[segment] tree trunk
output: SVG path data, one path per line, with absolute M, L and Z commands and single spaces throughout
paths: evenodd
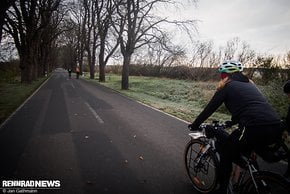
M 105 76 L 105 66 L 104 61 L 100 61 L 99 64 L 99 82 L 105 82 L 106 81 Z
M 33 61 L 32 48 L 28 48 L 30 49 L 24 50 L 26 49 L 22 50 L 22 54 L 20 56 L 20 60 L 21 78 L 21 83 L 25 83 L 29 84 L 33 81 L 34 71 L 33 73 L 34 68 Z
M 28 56 L 27 58 L 20 60 L 21 74 L 21 83 L 30 84 L 32 81 L 32 76 L 33 74 L 31 66 L 31 61 Z
M 104 42 L 101 42 L 99 57 L 99 82 L 105 82 L 105 65 L 106 65 L 104 60 L 105 50 L 104 46 Z
M 90 73 L 90 79 L 94 79 L 95 73 L 94 68 L 93 61 L 90 49 L 88 47 L 87 51 L 88 57 L 87 55 L 88 61 L 88 62 Z
M 4 19 L 6 10 L 5 11 L 3 7 L 3 10 L 1 6 L 0 11 L 0 42 L 1 44 L 2 36 L 2 31 L 4 23 Z
M 126 53 L 124 56 L 123 66 L 122 73 L 122 88 L 120 89 L 127 90 L 129 89 L 129 67 L 131 59 L 132 54 L 130 54 Z
M 95 71 L 96 57 L 96 45 L 95 42 L 92 48 L 92 56 L 91 61 L 92 59 L 90 70 L 91 74 L 90 75 L 90 79 L 95 79 Z
M 95 78 L 95 74 L 94 76 L 95 73 L 94 66 L 93 67 L 92 63 L 91 61 L 90 68 L 90 79 L 94 79 Z
M 90 75 L 90 79 L 94 79 L 95 77 L 95 67 L 94 60 L 91 58 L 89 61 Z

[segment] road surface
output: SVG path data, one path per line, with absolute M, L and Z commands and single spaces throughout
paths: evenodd
M 59 180 L 61 184 L 61 189 L 49 190 L 39 190 L 38 193 L 127 193 L 194 193 L 185 172 L 183 164 L 183 150 L 186 143 L 189 139 L 186 129 L 187 125 L 183 122 L 138 103 L 102 86 L 92 84 L 82 79 L 68 79 L 67 72 L 58 71 L 48 80 L 32 98 L 27 101 L 24 105 L 0 130 L 1 167 L 1 180 Z
M 104 193 L 117 194 L 144 194 L 192 194 L 197 193 L 192 188 L 183 166 L 183 154 L 184 146 L 189 139 L 186 123 L 134 101 L 100 85 L 95 85 L 81 79 L 68 78 L 68 73 L 64 71 L 55 71 L 51 77 L 0 129 L 0 146 L 1 160 L 0 171 L 3 192 L 3 181 L 14 180 L 44 180 L 59 181 L 60 187 L 44 189 L 46 188 L 37 189 L 37 193 L 100 194 Z M 276 164 L 275 169 L 283 169 L 282 165 Z

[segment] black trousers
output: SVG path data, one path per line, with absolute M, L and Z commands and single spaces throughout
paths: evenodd
M 224 139 L 224 142 L 220 142 L 218 147 L 217 147 L 220 154 L 219 179 L 220 181 L 220 190 L 226 192 L 232 170 L 232 163 L 239 160 L 241 154 L 247 154 L 254 150 L 258 155 L 268 146 L 278 141 L 281 137 L 283 131 L 280 124 L 274 124 L 276 125 L 258 126 L 254 126 L 248 127 L 244 130 L 238 129 L 232 132 L 229 136 Z

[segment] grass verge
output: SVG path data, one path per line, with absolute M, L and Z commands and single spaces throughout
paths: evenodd
M 1 82 L 0 85 L 0 97 L 1 95 L 0 102 L 0 124 L 2 124 L 19 106 L 37 89 L 47 78 L 46 76 L 45 78 L 41 78 L 36 81 L 35 81 L 30 84 L 22 84 L 18 81 L 10 82 L 12 83 Z
M 135 76 L 130 76 L 129 86 L 129 90 L 121 90 L 121 76 L 113 74 L 107 74 L 105 83 L 101 83 L 96 80 L 91 80 L 87 77 L 85 78 L 92 82 L 103 85 L 133 99 L 148 105 L 175 116 L 186 121 L 191 122 L 196 118 L 198 114 L 202 111 L 213 95 L 216 89 L 216 82 L 197 82 L 185 80 L 177 80 L 173 79 L 149 77 Z M 281 83 L 279 83 L 274 81 L 267 85 L 257 85 L 258 89 L 262 92 L 281 118 L 282 117 L 286 116 L 289 103 L 287 96 L 283 92 Z M 224 104 L 208 119 L 208 123 L 214 120 L 225 121 L 230 119 L 230 114 L 228 114 Z M 284 138 L 286 138 L 287 145 L 290 146 L 290 135 Z
M 212 82 L 195 82 L 183 80 L 179 80 L 164 78 L 147 77 L 137 76 L 130 76 L 129 86 L 129 90 L 121 90 L 121 76 L 110 74 L 106 76 L 106 83 L 100 83 L 96 80 L 90 80 L 90 81 L 98 83 L 121 93 L 131 98 L 148 105 L 175 116 L 179 118 L 190 122 L 202 111 L 206 104 L 210 99 L 215 91 L 215 87 L 216 83 Z M 226 120 L 230 119 L 229 115 L 223 112 L 223 106 L 208 120 Z
M 216 89 L 216 82 L 198 82 L 186 80 L 181 80 L 162 78 L 135 76 L 130 76 L 129 86 L 129 90 L 121 90 L 121 76 L 113 74 L 107 74 L 105 83 L 100 83 L 96 80 L 90 80 L 103 85 L 121 93 L 129 97 L 177 117 L 190 122 L 202 111 L 213 95 Z M 273 81 L 272 83 L 264 86 L 260 85 L 257 86 L 277 112 L 282 117 L 286 115 L 288 106 L 288 99 L 283 93 L 281 84 Z M 223 104 L 207 121 L 218 120 L 225 121 L 231 118 Z

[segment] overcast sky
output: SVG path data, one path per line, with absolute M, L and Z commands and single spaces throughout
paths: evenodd
M 182 10 L 182 15 L 186 15 L 187 18 L 202 20 L 198 24 L 199 34 L 198 38 L 202 40 L 213 40 L 216 47 L 217 46 L 224 46 L 227 41 L 235 37 L 239 37 L 243 41 L 245 41 L 250 44 L 251 48 L 260 53 L 275 54 L 281 53 L 284 54 L 290 50 L 290 0 L 199 0 L 196 7 L 193 6 L 189 9 Z

